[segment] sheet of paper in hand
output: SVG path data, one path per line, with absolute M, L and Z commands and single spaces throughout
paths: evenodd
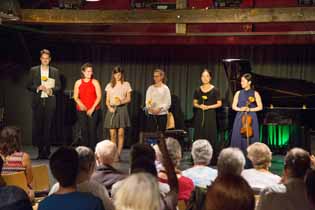
M 49 78 L 48 77 L 47 82 L 46 80 L 44 84 L 43 84 L 46 88 L 50 88 L 50 89 L 55 87 L 55 79 Z

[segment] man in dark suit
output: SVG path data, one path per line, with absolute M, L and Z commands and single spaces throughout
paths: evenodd
M 51 55 L 49 50 L 44 49 L 40 51 L 40 57 L 41 65 L 37 66 L 31 68 L 29 75 L 29 79 L 27 85 L 27 89 L 32 92 L 32 103 L 33 117 L 32 132 L 33 144 L 38 146 L 38 159 L 47 159 L 50 154 L 50 146 L 51 130 L 52 120 L 55 112 L 56 106 L 56 98 L 55 93 L 60 90 L 60 83 L 59 70 L 49 65 L 51 59 Z

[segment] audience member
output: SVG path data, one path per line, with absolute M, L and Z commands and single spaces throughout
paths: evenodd
M 32 207 L 31 202 L 28 196 L 25 191 L 15 186 L 5 186 L 5 182 L 1 182 L 3 183 L 0 183 L 0 210 L 32 210 Z M 3 165 L 3 160 L 0 156 L 0 173 L 1 174 Z M 2 180 L 2 179 L 1 175 L 0 175 L 0 180 Z
M 306 191 L 307 197 L 313 208 L 315 208 L 315 170 L 313 169 L 311 170 L 309 170 L 306 175 L 305 179 Z
M 212 146 L 210 144 L 208 140 L 200 139 L 201 140 L 196 140 L 192 145 L 192 149 L 191 154 L 194 162 L 194 166 L 182 172 L 183 175 L 191 179 L 194 183 L 194 185 L 200 187 L 205 188 L 211 184 L 217 176 L 217 170 L 210 167 L 208 167 L 212 158 L 213 152 Z
M 114 210 L 114 207 L 111 200 L 110 200 L 108 192 L 104 186 L 90 179 L 93 172 L 94 172 L 95 168 L 95 164 L 96 164 L 94 152 L 89 148 L 84 146 L 80 146 L 76 148 L 79 158 L 79 170 L 76 182 L 77 184 L 77 191 L 80 192 L 88 192 L 101 199 L 103 203 L 104 208 L 107 210 Z M 51 189 L 50 194 L 49 192 L 50 195 L 58 191 L 59 189 L 59 183 L 56 183 Z
M 312 209 L 310 203 L 307 198 L 306 193 L 306 189 L 304 181 L 305 174 L 310 168 L 310 157 L 308 152 L 302 149 L 298 148 L 294 148 L 286 153 L 284 164 L 284 175 L 282 179 L 282 184 L 273 185 L 264 189 L 261 194 L 259 202 L 257 208 L 259 210 L 277 210 L 281 209 L 290 210 L 295 210 L 300 209 L 307 210 Z
M 79 169 L 79 159 L 78 154 L 75 149 L 64 147 L 60 147 L 56 152 L 51 155 L 49 163 L 51 171 L 54 177 L 59 183 L 59 187 L 58 191 L 51 195 L 47 197 L 42 201 L 39 204 L 38 210 L 54 210 L 58 209 L 77 210 L 104 210 L 104 208 L 101 200 L 90 193 L 78 192 L 76 188 L 76 182 Z
M 165 139 L 168 153 L 174 167 L 174 169 L 177 175 L 178 181 L 178 200 L 182 200 L 186 202 L 189 200 L 192 190 L 193 192 L 194 186 L 193 181 L 189 178 L 186 177 L 182 175 L 180 170 L 179 169 L 180 162 L 182 157 L 181 147 L 179 143 L 176 139 L 169 137 Z M 167 171 L 161 170 L 159 173 L 159 178 L 160 182 L 166 183 L 168 182 L 168 178 L 166 172 Z
M 136 173 L 131 175 L 127 178 L 123 182 L 117 192 L 116 198 L 114 201 L 115 206 L 117 210 L 161 210 L 160 201 L 160 196 L 158 184 L 156 177 L 152 176 L 151 174 L 145 173 Z
M 206 210 L 255 210 L 255 199 L 253 191 L 248 184 L 245 179 L 238 175 L 228 174 L 217 177 L 213 183 L 208 189 L 205 202 Z
M 280 183 L 281 177 L 272 173 L 269 170 L 270 165 L 271 167 L 272 154 L 268 146 L 265 144 L 258 142 L 251 144 L 247 149 L 247 155 L 249 160 L 251 161 L 254 168 L 250 169 L 245 169 L 242 173 L 242 175 L 252 188 L 255 192 L 259 192 L 266 187 Z
M 226 148 L 221 151 L 219 155 L 217 164 L 218 170 L 218 176 L 225 175 L 241 175 L 242 171 L 244 170 L 245 162 L 245 158 L 243 152 L 240 150 L 241 149 L 229 147 L 231 148 Z
M 127 177 L 127 175 L 113 167 L 113 164 L 116 156 L 117 150 L 117 148 L 115 144 L 109 140 L 103 140 L 97 144 L 95 149 L 96 161 L 97 164 L 96 169 L 93 174 L 91 178 L 92 179 L 106 187 L 106 188 L 111 195 L 111 193 L 112 185 L 121 180 L 122 180 Z
M 1 130 L 0 137 L 1 135 L 0 146 L 0 153 L 4 161 L 3 172 L 5 174 L 23 171 L 25 172 L 27 183 L 30 189 L 32 188 L 31 186 L 33 179 L 32 170 L 32 166 L 30 156 L 28 153 L 22 151 L 21 142 L 21 129 L 17 127 L 13 126 L 7 126 Z

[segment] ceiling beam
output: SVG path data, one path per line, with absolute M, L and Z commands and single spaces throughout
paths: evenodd
M 212 9 L 204 10 L 189 9 L 167 10 L 163 11 L 153 10 L 114 10 L 69 10 L 51 9 L 47 10 L 43 9 L 21 9 L 20 14 L 21 19 L 17 22 L 28 24 L 101 24 L 140 23 L 174 23 L 178 24 L 197 23 L 266 23 L 289 22 L 315 22 L 315 7 L 293 7 L 289 8 L 254 8 L 232 9 Z

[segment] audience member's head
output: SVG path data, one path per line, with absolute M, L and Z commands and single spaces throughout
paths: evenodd
M 115 144 L 109 140 L 104 140 L 96 144 L 95 152 L 98 166 L 99 165 L 110 165 L 114 162 L 117 152 L 117 148 Z
M 306 175 L 305 180 L 306 187 L 306 191 L 308 199 L 312 204 L 314 207 L 315 205 L 315 170 L 311 169 L 313 170 L 309 170 Z
M 222 150 L 219 155 L 217 164 L 218 170 L 218 176 L 223 175 L 229 174 L 234 175 L 240 175 L 244 168 L 245 164 L 245 158 L 243 153 L 240 149 L 236 148 L 231 148 L 231 147 Z
M 130 160 L 131 164 L 132 162 L 140 157 L 144 157 L 153 161 L 157 160 L 156 159 L 155 150 L 148 144 L 144 144 L 136 143 L 131 147 L 130 156 Z
M 206 197 L 205 206 L 206 204 L 206 210 L 255 210 L 255 200 L 253 191 L 245 180 L 241 176 L 235 175 L 224 175 L 217 178 L 208 189 Z
M 304 178 L 305 175 L 308 169 L 310 169 L 310 157 L 308 152 L 300 148 L 294 148 L 287 152 L 287 153 L 284 160 L 284 166 L 285 174 L 288 178 L 292 177 L 293 178 Z
M 13 154 L 11 153 L 17 152 L 21 150 L 21 129 L 17 127 L 13 126 L 7 126 L 2 129 L 0 135 L 0 152 L 3 156 L 7 156 Z
M 78 152 L 79 162 L 79 173 L 83 173 L 88 175 L 90 177 L 94 171 L 96 163 L 95 159 L 95 155 L 93 151 L 89 148 L 84 146 L 80 146 L 76 148 L 77 154 Z
M 121 186 L 118 190 L 115 197 L 116 198 L 114 202 L 116 209 L 121 210 L 125 209 L 126 210 L 160 210 L 160 194 L 157 179 L 153 176 L 147 173 L 135 173 L 130 176 L 124 180 Z
M 130 174 L 142 172 L 148 173 L 156 177 L 157 177 L 157 170 L 154 161 L 151 160 L 146 158 L 147 157 L 140 157 L 136 159 L 131 163 L 130 170 Z
M 167 150 L 169 154 L 169 156 L 175 168 L 178 168 L 180 164 L 182 157 L 181 147 L 179 143 L 176 139 L 172 137 L 169 137 L 165 139 Z
M 213 154 L 213 150 L 211 145 L 208 140 L 202 139 L 198 139 L 200 140 L 196 140 L 192 145 L 192 150 L 191 152 L 193 159 L 195 165 L 209 165 Z
M 67 147 L 60 147 L 58 150 L 51 155 L 49 163 L 51 171 L 53 175 L 62 187 L 70 187 L 75 185 L 76 183 L 76 179 L 78 174 L 79 166 L 79 159 L 78 154 L 75 149 Z
M 254 168 L 257 169 L 267 169 L 270 167 L 272 158 L 272 153 L 267 145 L 263 143 L 257 142 L 252 144 L 247 148 L 248 158 L 252 163 Z

